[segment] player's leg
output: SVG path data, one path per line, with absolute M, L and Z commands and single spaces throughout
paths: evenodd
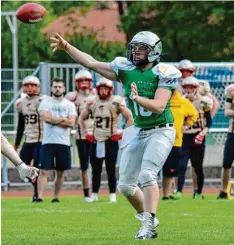
M 34 161 L 33 160 L 34 167 L 39 168 L 40 158 L 40 152 L 41 146 L 41 142 L 37 142 L 39 143 L 34 143 L 33 146 L 33 159 Z M 34 194 L 33 201 L 35 201 L 38 197 L 38 177 L 35 182 L 33 184 L 34 190 Z
M 54 148 L 56 153 L 55 159 L 56 163 L 55 167 L 56 171 L 56 175 L 55 184 L 54 194 L 52 202 L 58 202 L 60 193 L 63 185 L 64 179 L 64 171 L 72 169 L 71 168 L 71 155 L 70 146 L 58 144 L 54 144 Z
M 118 151 L 119 145 L 118 147 L 118 142 L 114 142 L 110 140 L 107 140 L 106 145 L 106 155 L 105 160 L 106 170 L 108 178 L 109 191 L 110 195 L 110 202 L 116 202 L 116 181 L 117 183 L 116 174 L 116 164 Z
M 124 149 L 123 150 L 120 162 L 119 171 L 119 178 L 118 189 L 121 194 L 126 197 L 137 213 L 142 213 L 143 211 L 143 194 L 141 189 L 137 186 L 138 182 L 138 177 L 140 172 L 143 154 L 144 153 L 144 149 L 141 143 L 138 139 L 137 137 L 130 142 L 128 146 Z
M 150 239 L 156 237 L 157 235 L 154 224 L 154 220 L 159 200 L 159 188 L 157 182 L 157 177 L 159 172 L 163 166 L 170 153 L 174 143 L 176 133 L 174 128 L 161 128 L 149 132 L 149 137 L 145 138 L 144 142 L 145 146 L 142 162 L 141 169 L 139 176 L 139 180 L 140 184 L 143 189 L 144 197 L 143 201 L 144 213 L 144 219 L 142 223 L 142 226 L 136 235 L 136 239 Z
M 183 143 L 181 153 L 179 160 L 178 172 L 177 185 L 177 192 L 174 194 L 170 195 L 170 198 L 176 200 L 180 199 L 182 193 L 185 180 L 185 177 L 188 163 L 190 156 L 190 155 L 191 136 L 184 133 Z
M 89 158 L 91 147 L 91 143 L 86 140 L 76 140 L 77 148 L 80 162 L 81 176 L 82 183 L 84 196 L 85 200 L 88 200 L 89 196 L 89 181 L 88 170 Z
M 18 165 L 22 163 L 22 160 L 17 153 L 13 147 L 8 141 L 5 136 L 1 134 L 1 153 L 6 157 L 17 167 Z
M 56 152 L 53 144 L 45 144 L 41 146 L 40 155 L 40 165 L 39 163 L 40 172 L 38 180 L 38 197 L 37 202 L 42 202 L 44 191 L 47 184 L 47 171 L 53 169 L 54 169 L 54 159 L 56 155 Z
M 101 175 L 103 162 L 104 158 L 97 158 L 96 156 L 96 152 L 97 144 L 95 143 L 96 144 L 92 144 L 91 155 L 91 159 L 90 159 L 92 170 L 92 194 L 90 200 L 91 202 L 96 201 L 98 201 L 98 194 L 101 183 Z
M 231 173 L 231 169 L 234 159 L 234 152 L 233 148 L 234 142 L 234 133 L 228 133 L 227 138 L 225 143 L 223 160 L 223 164 L 221 176 L 221 183 L 222 183 L 219 195 L 217 198 L 220 199 L 226 199 L 227 197 L 227 191 L 228 183 L 230 179 Z
M 166 200 L 169 199 L 169 196 L 173 180 L 173 178 L 177 176 L 178 175 L 178 171 L 179 161 L 181 153 L 181 147 L 173 147 L 164 165 L 163 166 L 163 181 L 162 186 L 163 196 L 162 200 Z
M 193 198 L 205 198 L 201 195 L 202 193 L 202 192 L 204 184 L 204 180 L 203 163 L 205 151 L 205 144 L 201 144 L 203 145 L 193 145 L 195 146 L 191 148 L 190 156 L 191 158 L 191 164 L 194 169 L 195 172 L 197 177 L 197 182 L 198 188 L 195 192 L 193 196 Z

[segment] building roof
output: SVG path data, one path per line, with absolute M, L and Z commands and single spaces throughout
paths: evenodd
M 126 37 L 125 33 L 119 31 L 118 27 L 119 21 L 119 14 L 117 8 L 107 9 L 91 9 L 86 12 L 79 8 L 74 8 L 73 12 L 64 16 L 60 16 L 54 21 L 48 25 L 43 29 L 43 32 L 49 34 L 47 35 L 52 35 L 58 32 L 62 35 L 67 34 L 72 35 L 76 35 L 82 32 L 82 35 L 86 35 L 95 32 L 97 33 L 97 38 L 99 41 L 110 42 L 119 42 L 125 44 L 126 42 Z

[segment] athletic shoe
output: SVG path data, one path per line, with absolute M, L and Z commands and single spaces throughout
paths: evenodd
M 43 202 L 43 199 L 37 198 L 35 202 L 39 203 Z
M 171 198 L 167 197 L 162 197 L 162 200 L 169 200 Z
M 198 199 L 196 200 L 200 199 L 204 199 L 204 195 L 198 193 L 194 193 L 193 198 L 194 199 Z
M 181 198 L 182 194 L 181 192 L 177 192 L 173 194 L 168 195 L 170 196 L 168 197 L 173 200 L 179 200 Z
M 228 199 L 227 193 L 222 191 L 221 190 L 217 198 L 218 199 Z
M 109 195 L 109 199 L 110 203 L 116 203 L 117 202 L 116 198 L 116 194 L 115 193 L 112 193 Z
M 59 203 L 60 202 L 58 198 L 55 198 L 51 200 L 51 203 Z
M 143 222 L 144 217 L 143 216 L 144 212 L 140 212 L 142 213 L 136 213 L 135 216 L 136 218 L 142 222 Z M 159 226 L 159 221 L 155 216 L 154 219 L 154 227 L 157 228 L 155 227 Z
M 86 196 L 85 198 L 84 196 L 84 202 L 90 202 L 90 197 Z
M 148 212 L 144 212 L 143 217 L 142 225 L 138 232 L 137 233 L 135 237 L 136 239 L 141 240 L 146 240 L 153 239 L 157 237 L 157 233 L 154 224 L 154 219 L 150 213 Z
M 32 202 L 37 202 L 37 197 L 35 196 L 33 196 L 31 202 L 34 203 Z
M 98 195 L 98 193 L 92 193 L 90 198 L 89 202 L 97 202 L 99 200 Z

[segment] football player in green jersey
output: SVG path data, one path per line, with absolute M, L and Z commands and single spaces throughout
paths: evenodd
M 110 63 L 99 62 L 89 55 L 72 46 L 58 34 L 51 38 L 53 51 L 59 49 L 64 50 L 79 64 L 100 74 L 110 80 L 122 82 L 125 96 L 134 118 L 134 126 L 137 132 L 125 146 L 120 163 L 120 174 L 118 188 L 121 194 L 125 196 L 137 212 L 136 217 L 142 221 L 142 225 L 136 235 L 136 239 L 151 239 L 157 237 L 157 233 L 155 228 L 159 222 L 155 216 L 156 211 L 159 199 L 159 190 L 157 182 L 157 175 L 165 162 L 172 148 L 175 138 L 175 130 L 173 126 L 173 117 L 170 108 L 169 103 L 171 96 L 181 77 L 180 71 L 171 65 L 160 63 L 160 58 L 162 51 L 162 44 L 160 38 L 152 32 L 147 31 L 143 31 L 136 34 L 128 45 L 127 58 L 122 57 L 118 57 Z M 141 189 L 137 186 L 139 182 Z

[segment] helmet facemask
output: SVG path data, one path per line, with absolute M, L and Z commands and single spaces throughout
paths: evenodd
M 76 80 L 75 81 L 75 82 L 77 90 L 78 91 L 82 93 L 87 94 L 89 93 L 92 87 L 92 79 L 88 78 L 80 78 Z
M 155 61 L 158 63 L 160 60 L 160 56 L 162 52 L 162 45 L 161 41 L 158 36 L 151 32 L 147 31 L 143 31 L 136 34 L 131 41 L 128 46 L 127 53 L 127 57 L 134 65 L 139 66 L 147 64 Z M 141 53 L 146 55 L 141 59 L 135 59 L 135 57 L 134 57 L 137 53 Z
M 109 87 L 109 86 L 103 84 L 103 85 L 96 86 L 97 94 L 101 100 L 105 100 L 112 96 L 113 92 L 113 87 Z
M 184 96 L 190 100 L 193 101 L 196 97 L 197 91 L 198 93 L 199 86 L 189 85 L 184 85 L 182 86 L 183 94 Z

